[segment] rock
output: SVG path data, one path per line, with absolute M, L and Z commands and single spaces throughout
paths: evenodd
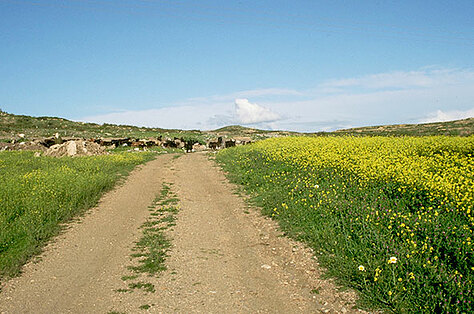
M 77 145 L 75 141 L 68 141 L 70 142 L 66 142 L 66 152 L 68 156 L 75 156 L 77 153 Z M 86 151 L 87 153 L 87 150 Z
M 11 144 L 9 143 L 0 142 L 0 151 L 10 150 Z
M 50 147 L 44 154 L 46 156 L 60 157 L 67 156 L 72 156 L 70 157 L 79 156 L 88 156 L 106 154 L 106 149 L 98 144 L 93 142 L 80 140 L 70 141 L 60 144 L 56 144 Z
M 199 151 L 203 151 L 207 149 L 206 145 L 202 145 L 198 143 L 197 143 L 192 146 L 192 150 L 197 152 Z

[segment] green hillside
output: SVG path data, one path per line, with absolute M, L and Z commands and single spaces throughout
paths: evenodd
M 86 138 L 128 137 L 135 138 L 163 137 L 195 138 L 202 142 L 219 136 L 230 137 L 249 137 L 256 140 L 272 137 L 299 135 L 319 136 L 332 135 L 375 136 L 424 136 L 433 135 L 466 136 L 474 134 L 474 118 L 453 121 L 421 124 L 406 124 L 363 127 L 339 130 L 332 132 L 301 133 L 284 131 L 263 130 L 235 125 L 223 127 L 212 131 L 184 130 L 140 127 L 127 125 L 101 124 L 77 122 L 55 117 L 34 117 L 22 115 L 9 114 L 0 110 L 0 142 L 18 138 L 18 134 L 25 134 L 26 139 L 34 139 L 54 136 L 57 132 L 61 137 Z
M 47 137 L 51 137 L 57 133 L 64 138 L 70 137 L 79 138 L 120 137 L 143 138 L 163 136 L 170 137 L 193 137 L 199 139 L 204 139 L 207 135 L 200 131 L 196 130 L 188 131 L 168 129 L 139 127 L 126 125 L 102 124 L 76 122 L 61 118 L 53 117 L 35 117 L 11 114 L 0 111 L 0 139 L 7 140 L 18 138 L 18 134 L 25 134 L 25 138 L 32 139 Z
M 334 134 L 342 135 L 367 136 L 422 136 L 437 135 L 460 136 L 468 136 L 474 134 L 474 118 L 470 118 L 466 119 L 444 122 L 440 122 L 420 124 L 407 124 L 393 125 L 377 126 L 354 128 L 335 131 Z
M 162 136 L 164 137 L 193 138 L 203 142 L 209 139 L 220 136 L 229 137 L 249 137 L 255 140 L 278 136 L 285 136 L 299 134 L 294 132 L 262 130 L 240 126 L 228 126 L 218 129 L 210 131 L 169 129 L 140 127 L 127 125 L 102 124 L 78 122 L 71 121 L 63 118 L 51 117 L 35 117 L 23 115 L 16 115 L 0 111 L 0 140 L 7 141 L 5 140 L 18 139 L 18 134 L 25 134 L 25 138 L 30 139 L 34 139 L 54 136 L 57 132 L 63 138 L 73 137 L 74 138 L 102 138 L 118 137 L 145 138 Z

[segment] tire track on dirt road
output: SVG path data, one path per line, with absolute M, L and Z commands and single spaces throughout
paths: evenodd
M 331 281 L 320 279 L 320 270 L 310 250 L 282 236 L 275 222 L 261 216 L 257 210 L 248 207 L 242 198 L 235 194 L 235 186 L 229 183 L 222 172 L 206 154 L 196 153 L 182 156 L 173 162 L 173 175 L 167 178 L 179 199 L 180 209 L 177 215 L 177 223 L 169 234 L 172 239 L 172 247 L 166 262 L 168 269 L 157 278 L 149 281 L 157 288 L 154 294 L 142 294 L 143 303 L 150 306 L 149 311 L 155 313 L 313 313 L 326 312 L 339 313 L 360 312 L 353 308 L 355 297 L 353 292 L 339 292 Z M 119 312 L 133 313 L 135 308 L 131 299 L 127 307 L 117 308 Z M 312 294 L 311 290 L 317 290 L 319 294 Z
M 105 196 L 98 208 L 68 230 L 46 251 L 41 262 L 28 265 L 23 275 L 10 281 L 0 295 L 0 308 L 7 313 L 105 313 L 112 311 L 123 313 L 306 313 L 330 312 L 335 313 L 358 312 L 354 307 L 355 294 L 349 291 L 339 292 L 331 281 L 320 279 L 321 271 L 310 250 L 288 238 L 282 237 L 275 222 L 260 215 L 256 209 L 249 208 L 241 197 L 234 193 L 235 189 L 206 154 L 194 153 L 179 157 L 161 156 L 132 173 L 125 184 Z M 157 277 L 148 277 L 147 281 L 155 287 L 154 293 L 136 290 L 130 293 L 120 293 L 115 290 L 125 285 L 120 276 L 129 274 L 126 268 L 130 263 L 131 248 L 140 235 L 139 227 L 149 215 L 147 207 L 160 191 L 163 182 L 170 183 L 171 189 L 178 196 L 180 209 L 176 216 L 176 225 L 166 232 L 173 242 L 166 263 L 167 269 Z

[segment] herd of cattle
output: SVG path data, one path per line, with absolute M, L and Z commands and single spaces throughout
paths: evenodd
M 176 148 L 185 150 L 186 152 L 201 151 L 209 149 L 214 150 L 231 147 L 238 145 L 244 145 L 252 142 L 251 138 L 247 137 L 228 138 L 220 137 L 209 140 L 205 144 L 197 139 L 173 138 L 169 138 L 160 136 L 155 138 L 142 139 L 128 138 L 104 138 L 88 139 L 87 141 L 96 143 L 104 147 L 113 149 L 120 146 L 130 147 L 135 149 L 156 147 L 169 148 Z M 0 142 L 0 150 L 45 150 L 56 144 L 61 144 L 70 141 L 85 141 L 81 138 L 61 138 L 57 133 L 56 136 L 28 141 L 13 141 L 9 143 Z
M 195 139 L 173 138 L 164 138 L 161 136 L 156 138 L 142 139 L 118 138 L 104 138 L 93 140 L 102 146 L 111 147 L 126 146 L 144 148 L 149 147 L 177 148 L 186 150 L 187 152 L 204 150 L 207 149 L 212 149 L 214 150 L 231 147 L 238 145 L 244 145 L 252 142 L 251 138 L 227 138 L 219 137 L 216 139 L 209 140 L 206 144 L 203 144 L 199 141 Z

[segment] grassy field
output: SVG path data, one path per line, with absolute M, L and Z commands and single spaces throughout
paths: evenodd
M 0 278 L 13 276 L 19 273 L 20 268 L 29 258 L 38 253 L 47 240 L 56 234 L 61 228 L 60 224 L 69 220 L 76 215 L 95 205 L 102 194 L 113 187 L 116 182 L 136 166 L 153 158 L 154 153 L 120 153 L 109 155 L 73 158 L 34 157 L 34 152 L 0 152 Z
M 291 137 L 267 140 L 246 146 L 227 149 L 216 155 L 231 180 L 242 185 L 251 196 L 251 201 L 262 208 L 264 213 L 278 220 L 283 231 L 292 237 L 305 242 L 315 250 L 319 260 L 328 270 L 328 275 L 338 278 L 341 283 L 359 291 L 363 303 L 368 306 L 399 312 L 472 312 L 474 270 L 473 241 L 474 218 L 472 213 L 474 201 L 474 136 L 466 137 L 368 137 L 364 138 L 344 137 Z

